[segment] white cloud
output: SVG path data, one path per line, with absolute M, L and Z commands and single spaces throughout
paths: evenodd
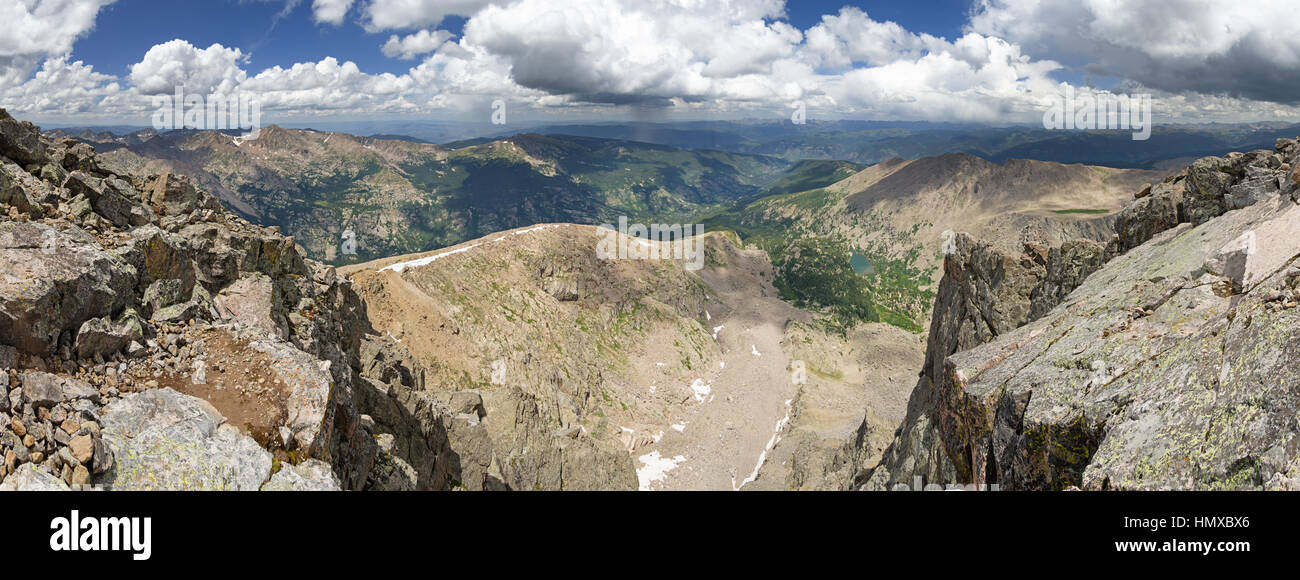
M 815 65 L 830 68 L 846 68 L 855 63 L 877 66 L 891 63 L 902 58 L 917 59 L 931 45 L 942 41 L 932 36 L 915 34 L 892 22 L 878 22 L 870 18 L 867 13 L 855 7 L 844 7 L 838 14 L 822 16 L 822 21 L 807 31 L 806 53 Z
M 723 0 L 709 3 L 680 0 L 575 0 L 559 5 L 541 0 L 524 0 L 505 6 L 489 6 L 465 25 L 463 44 L 479 47 L 509 63 L 513 80 L 523 86 L 553 94 L 571 95 L 595 102 L 625 102 L 681 99 L 709 99 L 722 93 L 728 80 L 751 74 L 768 74 L 776 60 L 792 54 L 802 35 L 784 22 L 765 22 L 782 15 L 783 2 L 766 0 Z
M 408 75 L 399 76 L 387 73 L 375 75 L 364 74 L 354 62 L 340 62 L 331 56 L 314 63 L 298 63 L 287 69 L 277 66 L 266 70 L 242 83 L 240 90 L 257 98 L 263 109 L 294 111 L 327 110 L 359 110 L 386 111 L 410 107 L 400 97 L 413 89 L 413 82 Z
M 1020 54 L 1019 48 L 1002 40 L 971 33 L 951 44 L 943 43 L 932 46 L 933 51 L 915 60 L 902 59 L 880 66 L 853 70 L 845 74 L 842 82 L 828 91 L 840 103 L 879 118 L 920 118 L 936 120 L 979 121 L 1024 121 L 1041 111 L 1042 99 L 1057 92 L 1057 83 L 1047 76 L 1060 65 L 1049 61 L 1033 61 Z
M 217 44 L 201 49 L 179 39 L 151 47 L 123 79 L 103 74 L 66 56 L 76 38 L 94 26 L 94 15 L 106 0 L 12 1 L 0 8 L 0 15 L 28 26 L 0 39 L 0 88 L 0 105 L 35 112 L 139 112 L 152 94 L 172 93 L 179 84 L 192 93 L 244 91 L 258 98 L 265 112 L 427 113 L 435 110 L 482 111 L 498 98 L 558 115 L 627 114 L 620 106 L 661 107 L 687 115 L 787 115 L 794 100 L 808 105 L 811 117 L 1016 122 L 1040 119 L 1045 101 L 1065 86 L 1055 77 L 1065 68 L 1112 75 L 1126 91 L 1156 93 L 1156 115 L 1179 120 L 1296 120 L 1296 107 L 1275 104 L 1299 101 L 1300 85 L 1300 13 L 1275 0 L 1243 0 L 1230 7 L 1204 0 L 1135 1 L 1097 0 L 981 0 L 964 36 L 950 40 L 908 30 L 895 23 L 878 21 L 859 8 L 846 7 L 802 31 L 787 23 L 783 0 L 364 0 L 313 0 L 311 19 L 339 26 L 351 15 L 370 31 L 411 30 L 391 35 L 381 48 L 388 58 L 420 61 L 402 74 L 368 74 L 348 60 L 324 55 L 318 60 L 248 72 L 245 52 Z M 436 26 L 450 14 L 469 17 L 459 40 Z
M 66 55 L 45 60 L 41 68 L 32 79 L 3 93 L 0 97 L 0 107 L 20 107 L 27 113 L 45 113 L 78 114 L 94 113 L 103 99 L 117 95 L 122 89 L 114 76 L 94 72 L 93 68 L 80 61 L 68 63 Z
M 353 4 L 355 0 L 313 0 L 313 18 L 318 23 L 326 23 L 336 25 L 341 25 L 347 13 Z
M 44 58 L 67 56 L 76 40 L 93 29 L 98 11 L 115 0 L 4 0 L 0 5 L 0 21 L 3 25 L 3 31 L 0 35 L 0 93 L 6 93 L 27 80 Z
M 93 28 L 97 14 L 102 7 L 111 4 L 114 0 L 7 0 L 0 4 L 0 22 L 4 22 L 4 34 L 0 34 L 0 57 L 65 54 L 70 51 L 75 40 Z
M 399 58 L 405 60 L 411 60 L 419 55 L 426 54 L 435 50 L 452 36 L 450 32 L 443 30 L 430 30 L 426 29 L 403 37 L 392 35 L 382 48 L 382 53 L 391 58 Z
M 219 44 L 214 44 L 205 49 L 199 49 L 184 40 L 177 39 L 155 46 L 148 50 L 142 60 L 130 67 L 129 81 L 144 95 L 173 93 L 178 86 L 183 86 L 186 92 L 205 94 L 229 94 L 245 80 L 246 74 L 239 66 L 246 59 L 239 48 L 227 48 Z
M 1028 53 L 1074 65 L 1098 75 L 1118 77 L 1170 92 L 1220 93 L 1281 102 L 1300 103 L 1300 16 L 1294 0 L 1134 0 L 1122 2 L 1111 0 L 981 0 L 968 28 L 979 33 L 997 36 L 1023 46 Z
M 412 29 L 439 25 L 448 16 L 472 16 L 481 9 L 495 2 L 493 0 L 371 0 L 365 8 L 366 18 L 365 26 L 370 32 L 397 29 Z

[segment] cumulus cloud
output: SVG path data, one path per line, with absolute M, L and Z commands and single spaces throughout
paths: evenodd
M 1192 92 L 1287 103 L 1300 103 L 1300 13 L 1293 0 L 1136 0 L 1125 2 L 1102 0 L 981 0 L 967 28 L 1021 45 L 1031 54 L 1064 62 L 1097 74 L 1130 80 L 1144 86 L 1173 93 Z
M 1057 93 L 1058 85 L 1047 74 L 1060 67 L 1052 61 L 1034 61 L 1021 54 L 1019 48 L 1000 39 L 969 33 L 953 43 L 939 42 L 931 47 L 932 51 L 915 60 L 901 59 L 882 66 L 856 69 L 843 75 L 843 81 L 829 90 L 838 102 L 881 118 L 916 118 L 965 121 L 1021 121 L 1041 108 L 1044 101 Z
M 395 29 L 412 29 L 439 25 L 448 16 L 472 16 L 481 9 L 495 2 L 492 0 L 371 0 L 365 7 L 366 18 L 365 27 L 371 31 L 379 31 Z
M 71 51 L 75 40 L 92 30 L 99 10 L 115 0 L 7 0 L 0 3 L 0 22 L 4 23 L 4 31 L 0 36 L 0 92 L 5 92 L 5 87 L 15 87 L 27 80 L 44 58 L 59 58 Z
M 413 88 L 413 82 L 408 75 L 399 76 L 388 73 L 374 75 L 364 74 L 354 62 L 341 62 L 332 57 L 327 57 L 316 63 L 298 63 L 287 69 L 278 66 L 268 69 L 249 79 L 240 86 L 241 91 L 257 98 L 263 108 L 293 111 L 328 110 L 364 110 L 385 111 L 408 107 L 400 97 Z
M 324 23 L 336 25 L 341 25 L 355 0 L 314 0 L 312 5 L 313 11 L 313 18 L 318 23 Z
M 1232 5 L 1203 0 L 980 0 L 961 38 L 949 39 L 915 32 L 851 6 L 826 15 L 805 31 L 788 23 L 783 0 L 312 0 L 312 20 L 339 26 L 351 17 L 369 32 L 396 31 L 380 46 L 385 57 L 418 61 L 402 74 L 371 74 L 339 55 L 322 54 L 319 60 L 247 72 L 248 52 L 218 44 L 201 49 L 179 39 L 151 47 L 123 79 L 100 73 L 66 55 L 76 38 L 94 25 L 94 13 L 109 0 L 20 0 L 0 7 L 0 15 L 46 33 L 19 32 L 0 40 L 0 88 L 0 103 L 33 111 L 86 110 L 98 99 L 98 111 L 136 111 L 149 95 L 172 93 L 178 85 L 193 93 L 246 93 L 259 99 L 265 111 L 377 113 L 446 110 L 481 111 L 497 98 L 559 114 L 619 114 L 618 106 L 662 107 L 688 114 L 786 115 L 795 100 L 809 107 L 813 119 L 838 117 L 1011 122 L 1035 122 L 1077 72 L 1110 77 L 1126 92 L 1154 92 L 1157 116 L 1182 120 L 1296 120 L 1300 81 L 1300 13 L 1275 0 L 1242 0 Z M 468 17 L 459 39 L 437 26 L 451 14 Z
M 113 76 L 95 72 L 92 67 L 79 60 L 69 63 L 65 55 L 45 60 L 41 68 L 32 79 L 0 95 L 0 106 L 13 108 L 20 107 L 28 113 L 58 113 L 64 115 L 94 113 L 101 102 L 118 94 L 123 89 Z
M 942 41 L 932 36 L 915 34 L 892 22 L 879 22 L 871 19 L 867 13 L 855 7 L 844 7 L 836 14 L 823 16 L 821 21 L 807 32 L 806 53 L 816 65 L 829 68 L 843 69 L 857 63 L 873 66 L 888 64 L 903 58 L 919 59 L 925 50 Z
M 541 0 L 524 0 L 505 6 L 490 6 L 480 12 L 465 25 L 464 44 L 478 47 L 510 63 L 512 79 L 522 86 L 552 94 L 573 95 L 585 101 L 617 103 L 680 98 L 689 100 L 709 98 L 719 93 L 726 83 L 719 79 L 733 79 L 741 75 L 770 73 L 773 63 L 792 54 L 803 35 L 784 22 L 764 20 L 784 15 L 781 1 L 757 0 L 722 0 L 710 3 L 675 0 L 576 0 L 559 5 Z
M 70 51 L 75 40 L 92 29 L 99 10 L 115 0 L 8 0 L 0 5 L 0 22 L 4 22 L 5 32 L 0 37 L 0 57 L 9 57 L 39 54 L 49 55 L 66 53 Z
M 173 93 L 177 87 L 183 87 L 187 93 L 230 94 L 246 79 L 246 74 L 239 66 L 246 59 L 239 48 L 227 48 L 219 44 L 214 44 L 205 49 L 199 49 L 180 38 L 155 46 L 148 50 L 141 61 L 130 66 L 129 81 L 143 94 L 148 95 Z
M 449 32 L 444 30 L 430 30 L 426 29 L 403 37 L 392 35 L 382 48 L 383 54 L 391 58 L 399 58 L 405 60 L 413 60 L 416 56 L 432 52 L 445 42 L 453 35 Z

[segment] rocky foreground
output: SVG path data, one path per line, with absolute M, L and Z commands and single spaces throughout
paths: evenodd
M 850 486 L 869 490 L 976 484 L 1031 490 L 1300 489 L 1300 282 L 1300 144 L 1280 139 L 1275 149 L 1205 159 L 1151 187 L 1143 188 L 1117 217 L 1117 234 L 1106 244 L 1080 239 L 1052 246 L 1027 240 L 1023 252 L 1007 252 L 960 234 L 949 249 L 933 315 L 926 360 L 903 423 L 879 464 L 861 471 Z
M 133 176 L 102 168 L 90 147 L 71 140 L 49 141 L 37 129 L 0 111 L 0 384 L 0 488 L 23 489 L 94 485 L 112 489 L 363 489 L 370 485 L 372 467 L 386 456 L 357 406 L 361 337 L 367 330 L 364 308 L 348 281 L 328 267 L 307 259 L 294 239 L 235 217 L 210 196 L 176 175 Z

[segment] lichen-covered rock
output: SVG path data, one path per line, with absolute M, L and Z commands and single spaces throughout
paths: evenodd
M 103 436 L 113 452 L 115 463 L 102 478 L 102 483 L 112 490 L 224 490 L 257 491 L 270 476 L 272 461 L 271 454 L 230 424 L 207 402 L 164 388 L 126 396 L 105 407 L 103 418 Z
M 214 201 L 211 197 L 195 188 L 188 178 L 172 174 L 164 173 L 152 178 L 147 186 L 146 195 L 154 210 L 164 216 L 171 216 L 189 213 L 202 208 L 214 209 Z
M 44 211 L 41 205 L 42 201 L 49 197 L 49 188 L 47 184 L 25 172 L 17 165 L 0 157 L 0 203 L 6 204 L 31 217 L 38 218 L 44 216 Z
M 376 436 L 377 443 L 380 450 L 368 479 L 366 489 L 376 491 L 415 491 L 419 489 L 419 476 L 414 468 L 400 457 L 394 454 L 394 445 L 395 439 L 392 434 L 381 434 Z
M 309 459 L 297 465 L 285 465 L 277 472 L 271 478 L 260 490 L 264 491 L 341 491 L 340 484 L 330 465 L 319 460 Z
M 28 463 L 17 467 L 16 471 L 7 476 L 0 484 L 0 492 L 7 491 L 69 491 L 70 487 L 56 476 L 45 471 L 32 464 Z
M 1096 489 L 1256 489 L 1277 474 L 1290 479 L 1300 473 L 1293 447 L 1300 442 L 1300 371 L 1291 363 L 1300 346 L 1300 310 L 1270 308 L 1264 300 L 1269 288 L 1285 287 L 1284 271 L 1300 254 L 1300 205 L 1280 208 L 1259 204 L 1193 228 L 1176 228 L 1107 265 L 1047 317 L 987 344 L 948 358 L 939 409 L 949 456 L 971 457 L 969 463 L 955 458 L 959 478 L 1000 483 L 1004 488 L 1061 489 L 1072 485 Z M 1217 277 L 1203 269 L 1207 259 L 1247 231 L 1289 233 L 1267 238 L 1277 250 L 1260 257 L 1261 279 L 1243 286 L 1240 294 L 1223 295 L 1212 290 Z
M 369 329 L 362 300 L 335 270 L 308 260 L 293 238 L 281 235 L 276 228 L 260 228 L 224 210 L 215 198 L 178 175 L 123 175 L 100 165 L 92 148 L 68 140 L 50 142 L 30 123 L 19 123 L 0 111 L 0 357 L 5 366 L 53 373 L 68 387 L 70 376 L 89 371 L 97 402 L 101 388 L 107 400 L 123 392 L 201 376 L 202 353 L 175 340 L 180 329 L 221 324 L 222 314 L 212 299 L 240 279 L 256 280 L 264 308 L 272 314 L 276 332 L 254 339 L 274 346 L 281 379 L 293 387 L 288 414 L 295 446 L 331 463 L 345 489 L 363 488 L 373 460 L 373 440 L 358 436 L 354 384 L 358 379 L 360 340 Z M 69 400 L 70 409 L 46 411 L 99 416 L 98 403 L 79 397 Z M 22 387 L 8 389 L 5 405 L 22 404 Z M 134 455 L 119 453 L 116 473 L 127 473 Z M 96 453 L 90 472 L 108 466 L 110 454 Z M 227 438 L 222 427 L 207 439 Z M 130 358 L 117 358 L 123 346 Z M 237 296 L 241 287 L 223 295 Z

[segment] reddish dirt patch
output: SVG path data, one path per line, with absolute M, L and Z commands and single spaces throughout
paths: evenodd
M 166 374 L 158 379 L 160 385 L 208 401 L 233 425 L 252 437 L 263 447 L 273 451 L 281 447 L 278 429 L 287 419 L 286 405 L 290 387 L 283 383 L 272 369 L 272 360 L 266 355 L 250 347 L 247 341 L 236 339 L 223 330 L 209 328 L 189 333 L 186 338 L 190 344 L 201 343 L 206 370 L 205 384 L 194 384 L 192 372 L 184 374 Z

